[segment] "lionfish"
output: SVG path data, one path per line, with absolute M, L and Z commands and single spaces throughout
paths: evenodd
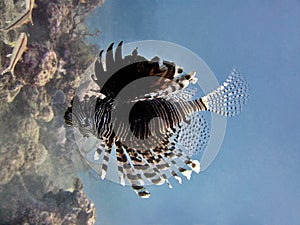
M 233 116 L 240 112 L 247 100 L 248 94 L 248 84 L 238 71 L 233 70 L 224 83 L 215 90 L 201 98 L 193 98 L 196 92 L 188 88 L 189 84 L 197 81 L 195 72 L 185 73 L 182 68 L 171 62 L 165 60 L 163 61 L 157 56 L 149 60 L 138 54 L 137 48 L 133 50 L 131 54 L 122 57 L 122 41 L 113 51 L 114 42 L 108 47 L 104 62 L 102 50 L 94 63 L 94 72 L 91 76 L 92 80 L 99 86 L 99 90 L 93 90 L 96 94 L 91 96 L 86 95 L 82 100 L 76 95 L 71 102 L 71 106 L 66 110 L 64 118 L 67 125 L 75 127 L 83 137 L 95 137 L 99 141 L 98 145 L 85 155 L 88 163 L 98 174 L 103 179 L 107 178 L 108 170 L 117 170 L 117 182 L 122 185 L 129 184 L 139 197 L 147 198 L 151 195 L 144 185 L 151 184 L 160 185 L 166 182 L 171 189 L 172 186 L 168 179 L 173 176 L 178 182 L 182 183 L 181 174 L 189 180 L 193 171 L 199 174 L 200 170 L 200 162 L 192 158 L 193 154 L 200 149 L 205 148 L 209 138 L 209 127 L 203 116 L 199 115 L 199 111 L 207 111 L 227 116 Z

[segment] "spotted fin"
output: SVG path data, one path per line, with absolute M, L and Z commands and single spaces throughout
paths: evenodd
M 192 171 L 199 173 L 200 171 L 200 163 L 196 160 L 192 160 L 183 150 L 176 146 L 176 142 L 177 140 L 178 134 L 174 134 L 172 135 L 174 139 L 172 141 L 172 137 L 168 137 L 170 138 L 164 140 L 162 144 L 157 148 L 153 150 L 155 154 L 163 158 L 168 163 L 170 168 L 168 169 L 171 171 L 171 175 L 180 183 L 181 183 L 181 179 L 178 175 L 177 172 L 179 172 L 185 177 L 189 180 L 191 177 Z M 186 166 L 190 168 L 190 169 L 186 168 Z
M 180 128 L 178 131 L 178 140 L 177 144 L 178 146 L 182 146 L 186 151 L 188 156 L 192 157 L 191 156 L 203 151 L 206 147 L 210 136 L 210 132 L 208 124 L 205 119 L 204 116 L 196 112 L 187 117 L 185 121 L 180 124 Z
M 249 89 L 248 85 L 246 81 L 240 73 L 234 68 L 224 83 L 214 91 L 205 96 L 200 99 L 204 104 L 207 110 L 212 112 L 226 116 L 233 116 L 237 114 L 241 111 L 243 107 L 246 103 L 248 98 L 248 93 Z

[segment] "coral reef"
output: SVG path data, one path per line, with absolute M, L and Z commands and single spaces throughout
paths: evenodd
M 53 77 L 57 69 L 58 64 L 57 59 L 56 53 L 53 51 L 47 51 L 42 57 L 41 63 L 40 66 L 41 68 L 41 72 L 37 74 L 37 75 L 35 78 L 35 85 L 39 87 L 43 86 L 49 82 Z
M 41 143 L 39 143 L 39 126 L 33 118 L 13 115 L 7 115 L 7 123 L 4 123 L 1 127 L 1 141 L 6 140 L 4 143 L 1 143 L 0 152 L 1 156 L 0 161 L 1 168 L 0 175 L 0 185 L 6 184 L 12 179 L 14 175 L 23 170 L 31 169 L 34 166 L 41 165 L 45 160 L 47 156 L 48 152 L 44 145 Z M 9 132 L 5 132 L 5 130 L 9 130 Z
M 104 2 L 97 0 L 69 0 L 63 1 L 35 0 L 36 7 L 32 10 L 32 17 L 34 24 L 26 24 L 16 29 L 0 34 L 0 73 L 11 62 L 7 55 L 12 52 L 12 44 L 22 31 L 28 35 L 27 51 L 23 54 L 22 60 L 17 63 L 14 71 L 15 77 L 8 73 L 0 75 L 0 118 L 1 122 L 0 131 L 0 224 L 93 224 L 95 220 L 95 209 L 92 202 L 87 199 L 82 190 L 82 186 L 76 178 L 74 163 L 77 157 L 74 150 L 74 142 L 72 134 L 64 125 L 63 114 L 73 96 L 81 75 L 93 60 L 97 49 L 84 41 L 84 37 L 89 34 L 83 22 L 87 14 L 94 8 Z M 22 0 L 0 1 L 0 13 L 4 16 L 0 20 L 0 28 L 6 27 L 5 21 L 12 20 L 25 8 Z M 75 188 L 72 182 L 76 179 Z M 68 190 L 73 187 L 73 191 Z
M 8 183 L 12 179 L 15 174 L 21 167 L 25 163 L 24 154 L 25 151 L 24 146 L 22 146 L 13 142 L 9 142 L 3 145 L 2 145 L 0 150 L 1 154 L 0 163 L 1 168 L 0 177 L 0 185 L 3 185 Z
M 11 103 L 19 93 L 23 85 L 19 82 L 15 81 L 10 81 L 8 82 L 3 80 L 0 87 L 0 102 L 1 104 L 2 102 L 3 106 L 7 104 L 4 103 Z M 1 111 L 3 111 L 4 107 L 3 108 L 1 106 Z M 9 81 L 9 78 L 8 79 Z
M 56 188 L 44 178 L 39 176 L 34 177 L 23 175 L 23 177 L 14 177 L 10 184 L 2 188 L 0 195 L 2 202 L 0 210 L 0 217 L 1 219 L 0 224 L 43 224 L 45 225 L 60 224 L 64 225 L 79 224 L 93 225 L 95 221 L 95 207 L 86 197 L 82 190 L 82 185 L 80 185 L 80 181 L 76 180 L 72 190 L 65 190 Z
M 54 116 L 54 114 L 50 104 L 51 97 L 47 94 L 47 90 L 45 87 L 31 86 L 24 86 L 17 101 L 17 102 L 21 102 L 23 106 L 23 114 L 25 113 L 40 121 L 49 122 L 51 121 Z

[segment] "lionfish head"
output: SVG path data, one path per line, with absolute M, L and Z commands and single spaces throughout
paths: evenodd
M 71 106 L 67 108 L 67 110 L 65 112 L 64 117 L 65 123 L 67 126 L 71 126 L 75 125 L 73 123 L 72 116 L 73 100 L 71 102 Z
M 83 136 L 87 137 L 91 135 L 94 135 L 96 131 L 94 117 L 95 113 L 95 106 L 97 99 L 93 97 L 88 99 L 86 97 L 84 100 L 80 101 L 78 96 L 75 96 L 71 102 L 71 106 L 65 111 L 64 119 L 67 126 L 72 126 L 78 128 L 78 129 Z M 90 110 L 94 108 L 94 110 Z

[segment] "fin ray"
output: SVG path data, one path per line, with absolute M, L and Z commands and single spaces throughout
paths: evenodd
M 226 116 L 230 117 L 235 115 L 242 111 L 243 106 L 246 104 L 248 97 L 248 92 L 249 88 L 246 81 L 238 71 L 234 69 L 224 83 L 214 91 L 205 96 L 201 99 L 204 104 L 209 111 Z

